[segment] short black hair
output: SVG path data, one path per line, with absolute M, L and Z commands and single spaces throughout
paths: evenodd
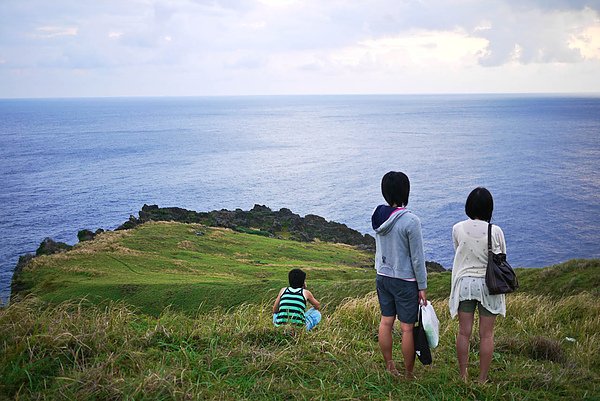
M 390 206 L 396 205 L 397 206 L 406 206 L 408 203 L 410 188 L 410 182 L 406 174 L 400 172 L 390 171 L 383 176 L 381 186 L 383 197 Z
M 295 288 L 303 288 L 305 283 L 306 273 L 300 269 L 293 269 L 288 273 L 289 283 L 290 287 Z
M 476 219 L 490 222 L 492 217 L 493 207 L 493 198 L 490 192 L 485 187 L 476 187 L 469 195 L 465 204 L 465 211 L 468 217 L 472 219 Z

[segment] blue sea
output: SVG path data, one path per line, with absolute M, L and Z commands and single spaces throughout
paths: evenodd
M 241 208 L 247 210 L 260 203 L 276 210 L 286 207 L 301 215 L 316 214 L 369 234 L 372 208 L 383 202 L 379 180 L 389 170 L 405 171 L 411 180 L 409 207 L 422 219 L 426 258 L 451 267 L 453 257 L 451 225 L 466 218 L 463 205 L 470 190 L 483 185 L 493 193 L 495 204 L 493 221 L 504 229 L 510 264 L 519 267 L 542 267 L 575 258 L 600 257 L 600 96 L 503 95 L 408 95 L 404 96 L 300 96 L 176 98 L 129 98 L 0 100 L 0 226 L 2 242 L 0 249 L 0 298 L 7 300 L 12 272 L 20 254 L 34 251 L 45 236 L 75 244 L 78 229 L 114 229 L 145 204 L 182 207 L 198 211 Z

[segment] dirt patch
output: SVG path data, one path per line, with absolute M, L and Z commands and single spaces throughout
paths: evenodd
M 196 245 L 192 242 L 188 240 L 184 240 L 182 241 L 181 241 L 177 244 L 177 248 L 187 250 L 196 250 Z

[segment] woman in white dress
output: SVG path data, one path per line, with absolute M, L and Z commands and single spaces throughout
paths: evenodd
M 465 382 L 468 378 L 467 366 L 468 368 L 469 343 L 473 325 L 475 309 L 479 310 L 480 358 L 479 382 L 486 382 L 494 348 L 494 323 L 498 314 L 505 316 L 506 311 L 505 298 L 504 294 L 494 295 L 490 294 L 485 283 L 485 277 L 488 255 L 487 249 L 488 245 L 487 236 L 489 223 L 491 219 L 493 210 L 493 199 L 491 194 L 487 189 L 479 187 L 475 189 L 469 194 L 465 206 L 465 211 L 469 219 L 458 223 L 453 226 L 452 234 L 455 252 L 452 274 L 452 284 L 449 302 L 449 307 L 452 318 L 458 315 L 459 321 L 459 332 L 456 339 L 457 356 L 460 374 Z M 506 246 L 503 231 L 495 224 L 492 228 L 492 249 L 494 253 L 506 253 Z

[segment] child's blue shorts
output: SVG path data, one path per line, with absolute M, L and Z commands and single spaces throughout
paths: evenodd
M 315 327 L 321 320 L 321 313 L 317 310 L 313 308 L 311 308 L 305 312 L 305 320 L 306 330 L 308 331 Z M 273 315 L 273 324 L 276 326 L 280 326 L 276 324 L 277 313 L 276 313 L 274 314 Z

